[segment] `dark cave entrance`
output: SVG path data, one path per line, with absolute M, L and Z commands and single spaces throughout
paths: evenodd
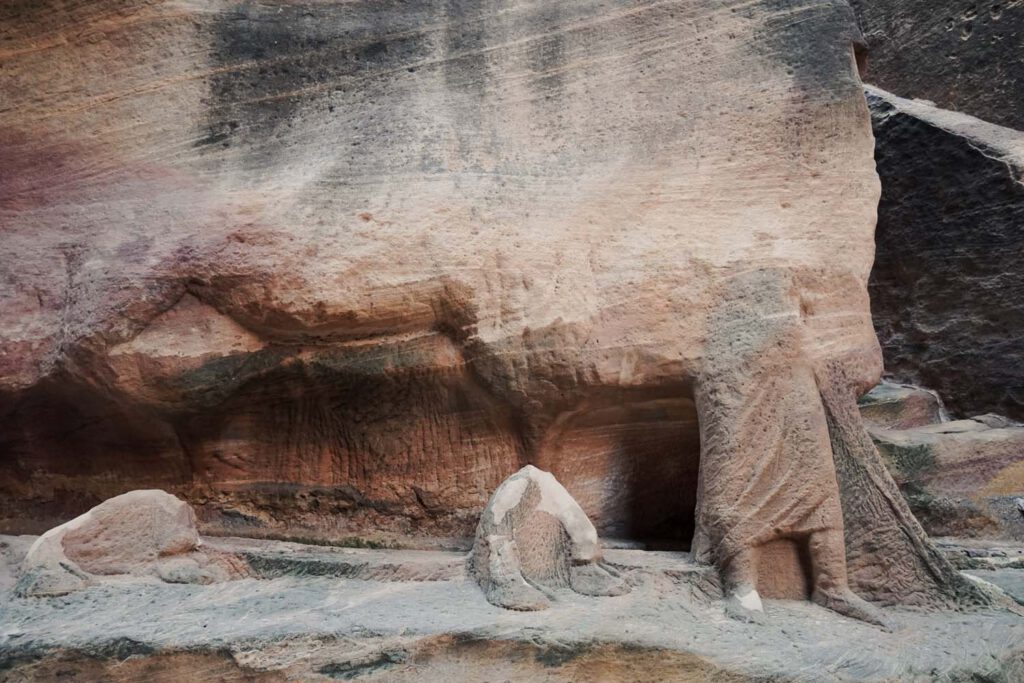
M 689 550 L 693 540 L 700 459 L 700 439 L 696 409 L 692 398 L 657 397 L 584 407 L 560 418 L 549 433 L 537 465 L 552 472 L 587 512 L 602 538 L 642 543 L 647 549 L 670 550 Z
M 107 398 L 93 388 L 71 382 L 42 386 L 2 409 L 10 427 L 0 438 L 7 479 L 1 482 L 0 524 L 5 532 L 39 533 L 86 511 L 106 498 L 137 488 L 162 488 L 195 504 L 205 533 L 328 539 L 389 532 L 412 538 L 472 536 L 477 513 L 503 478 L 522 463 L 517 429 L 504 406 L 457 367 L 440 372 L 395 370 L 365 375 L 319 364 L 294 363 L 253 378 L 213 405 L 173 418 Z M 650 549 L 689 549 L 693 537 L 701 444 L 695 407 L 685 387 L 677 386 L 609 391 L 586 399 L 551 425 L 533 463 L 555 475 L 583 507 L 604 539 L 637 542 Z

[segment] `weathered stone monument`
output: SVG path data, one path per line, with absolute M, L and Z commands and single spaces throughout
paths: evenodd
M 152 576 L 173 583 L 211 583 L 239 577 L 243 572 L 240 562 L 200 550 L 200 540 L 193 511 L 186 503 L 167 493 L 156 490 L 141 490 L 126 493 L 106 501 L 82 515 L 40 536 L 32 545 L 21 563 L 19 580 L 15 592 L 20 596 L 45 597 L 67 594 L 94 584 L 99 576 Z
M 551 474 L 528 465 L 499 485 L 481 516 L 470 561 L 470 570 L 483 589 L 489 601 L 503 607 L 520 610 L 538 610 L 550 606 L 545 588 L 569 588 L 578 593 L 593 596 L 615 596 L 628 592 L 628 586 L 606 566 L 602 566 L 600 547 L 596 530 L 579 505 Z
M 866 292 L 879 192 L 868 112 L 858 75 L 858 32 L 849 6 L 836 0 L 511 2 L 177 3 L 108 1 L 88 4 L 15 3 L 0 10 L 4 64 L 0 146 L 9 162 L 0 179 L 4 250 L 0 260 L 0 520 L 7 531 L 38 531 L 125 489 L 159 486 L 193 502 L 206 528 L 227 533 L 290 533 L 321 537 L 381 530 L 408 536 L 470 535 L 491 490 L 526 463 L 554 473 L 601 532 L 671 536 L 720 569 L 737 609 L 757 608 L 759 595 L 810 598 L 847 615 L 876 620 L 865 599 L 933 606 L 986 599 L 936 554 L 902 500 L 862 426 L 855 400 L 878 382 L 882 368 Z

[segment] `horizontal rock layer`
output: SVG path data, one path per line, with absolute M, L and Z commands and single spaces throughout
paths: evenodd
M 544 612 L 512 612 L 490 605 L 473 582 L 444 568 L 462 564 L 464 553 L 335 549 L 239 539 L 214 539 L 214 548 L 274 562 L 262 577 L 209 586 L 126 579 L 54 600 L 15 599 L 4 588 L 4 561 L 21 539 L 0 536 L 0 630 L 7 639 L 0 654 L 0 675 L 17 681 L 108 680 L 339 681 L 527 680 L 532 681 L 782 681 L 806 679 L 809 671 L 819 681 L 1020 679 L 1024 666 L 1024 640 L 1019 617 L 1007 610 L 967 610 L 954 614 L 894 608 L 885 610 L 900 622 L 897 635 L 846 619 L 817 606 L 795 601 L 772 601 L 764 624 L 752 624 L 724 618 L 715 571 L 689 562 L 685 552 L 608 551 L 605 558 L 626 576 L 634 588 L 630 595 L 597 600 L 565 590 L 557 607 Z M 975 572 L 1021 595 L 1019 569 Z
M 0 120 L 0 153 L 14 163 L 0 181 L 5 250 L 0 269 L 0 528 L 36 531 L 129 488 L 163 488 L 190 501 L 207 531 L 337 538 L 355 535 L 469 535 L 490 492 L 509 474 L 530 463 L 555 473 L 601 532 L 696 543 L 701 560 L 745 567 L 741 583 L 763 583 L 785 559 L 792 579 L 808 578 L 798 559 L 805 550 L 833 585 L 814 587 L 819 600 L 848 605 L 843 542 L 857 589 L 881 600 L 937 604 L 966 586 L 930 547 L 890 481 L 856 413 L 855 396 L 877 383 L 882 362 L 867 299 L 878 186 L 868 114 L 857 71 L 859 34 L 851 8 L 839 0 L 508 2 L 129 2 L 114 0 L 72 5 L 55 1 L 7 4 L 0 15 L 5 80 Z
M 860 413 L 869 429 L 876 428 L 901 430 L 935 424 L 948 419 L 942 401 L 934 392 L 918 387 L 885 381 L 860 398 L 858 404 Z
M 706 354 L 710 309 L 730 288 L 732 274 L 760 269 L 786 293 L 788 314 L 806 325 L 808 362 L 841 361 L 865 387 L 878 369 L 865 292 L 877 186 L 863 101 L 853 67 L 853 15 L 832 2 L 807 0 L 785 9 L 772 2 L 535 4 L 357 3 L 105 2 L 84 4 L 14 3 L 0 15 L 7 82 L 0 118 L 0 145 L 16 165 L 0 184 L 6 255 L 0 262 L 0 392 L 3 528 L 39 531 L 129 488 L 160 487 L 188 498 L 207 529 L 336 537 L 367 531 L 469 535 L 490 491 L 527 461 L 551 470 L 570 487 L 605 533 L 687 539 L 693 529 L 699 439 L 692 387 Z
M 987 414 L 960 420 L 950 420 L 937 394 L 919 387 L 884 382 L 860 399 L 860 410 L 870 434 L 900 490 L 924 528 L 931 536 L 988 539 L 1024 540 L 1024 426 L 1002 416 Z
M 901 430 L 871 429 L 872 436 L 916 515 L 929 533 L 938 536 L 961 536 L 1024 539 L 1024 509 L 1017 501 L 1024 501 L 1024 427 L 993 416 L 982 416 L 977 418 L 936 424 Z

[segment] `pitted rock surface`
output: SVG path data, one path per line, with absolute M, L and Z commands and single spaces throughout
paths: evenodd
M 29 549 L 21 564 L 16 592 L 24 596 L 48 596 L 61 595 L 93 585 L 102 576 L 121 575 L 156 576 L 170 583 L 210 583 L 239 576 L 245 570 L 240 562 L 227 557 L 211 556 L 199 550 L 200 542 L 193 511 L 184 501 L 159 490 L 139 490 L 120 495 L 39 537 Z
M 877 235 L 877 253 L 870 283 L 873 311 L 887 371 L 897 378 L 936 390 L 954 417 L 970 417 L 989 412 L 1024 421 L 1024 271 L 1017 265 L 1024 250 L 1024 175 L 1024 133 L 957 112 L 902 98 L 871 87 L 868 91 L 876 140 L 878 168 L 883 184 Z M 1016 11 L 1024 14 L 1024 3 Z
M 548 608 L 553 589 L 568 589 L 589 596 L 613 596 L 626 594 L 630 590 L 616 571 L 604 562 L 595 528 L 577 503 L 553 475 L 528 465 L 499 485 L 481 516 L 469 562 L 470 570 L 491 603 L 505 608 L 529 611 Z
M 0 156 L 11 161 L 0 180 L 4 245 L 0 266 L 0 525 L 9 532 L 38 532 L 129 489 L 162 488 L 194 504 L 205 531 L 324 539 L 386 533 L 411 537 L 470 536 L 491 490 L 527 462 L 556 473 L 598 528 L 689 543 L 745 590 L 775 574 L 792 593 L 812 579 L 818 595 L 846 596 L 848 582 L 867 597 L 940 606 L 971 592 L 927 543 L 866 436 L 854 402 L 879 380 L 882 365 L 867 296 L 878 194 L 871 129 L 858 72 L 859 31 L 849 5 L 833 0 L 584 0 L 572 3 L 472 2 L 105 0 L 77 5 L 48 0 L 6 3 L 0 12 L 3 63 Z

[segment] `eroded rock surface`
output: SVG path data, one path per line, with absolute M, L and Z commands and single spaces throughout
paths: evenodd
M 906 429 L 939 423 L 947 419 L 941 400 L 936 393 L 920 387 L 884 381 L 859 399 L 859 411 L 869 428 L 894 429 Z
M 976 418 L 941 423 L 902 430 L 871 429 L 872 435 L 915 514 L 930 534 L 938 536 L 970 536 L 1024 540 L 1024 512 L 1018 504 L 1024 494 L 1024 427 L 997 416 L 981 416 Z
M 987 414 L 961 420 L 950 420 L 936 393 L 917 386 L 884 382 L 860 399 L 860 413 L 888 468 L 915 515 L 931 536 L 980 539 L 981 544 L 1024 539 L 1024 426 L 1004 416 Z
M 870 285 L 872 305 L 887 371 L 904 380 L 935 389 L 954 415 L 965 417 L 990 412 L 1024 420 L 1024 270 L 1019 267 L 1024 248 L 1024 183 L 1024 133 L 869 88 L 869 98 L 877 144 L 878 170 L 884 184 L 876 238 L 878 247 Z
M 974 2 L 959 0 L 851 0 L 864 34 L 869 51 L 868 61 L 871 82 L 902 96 L 931 100 L 941 107 L 966 113 L 1000 125 L 1024 130 L 1024 115 L 1020 103 L 1024 87 L 1024 61 L 1020 37 L 1024 31 L 1024 2 L 1013 0 Z
M 255 556 L 292 559 L 294 564 L 261 580 L 234 581 L 216 585 L 179 585 L 133 579 L 107 583 L 54 600 L 23 599 L 7 594 L 0 571 L 0 676 L 13 681 L 111 680 L 380 681 L 536 680 L 541 681 L 789 681 L 1020 680 L 1024 670 L 1024 631 L 1020 617 L 1005 608 L 967 609 L 954 613 L 888 607 L 885 611 L 900 627 L 893 635 L 802 601 L 766 600 L 770 618 L 758 626 L 725 618 L 713 568 L 692 563 L 686 553 L 607 550 L 604 558 L 627 577 L 634 590 L 621 598 L 595 598 L 564 590 L 556 608 L 540 612 L 511 611 L 489 604 L 475 582 L 461 574 L 422 574 L 423 566 L 464 567 L 464 554 L 394 550 L 342 549 L 247 539 L 217 539 L 218 547 Z M 1021 596 L 1021 570 L 1000 568 L 973 573 Z M 0 552 L 13 549 L 21 540 L 0 536 Z M 313 559 L 322 564 L 310 572 Z
M 80 516 L 47 532 L 35 541 L 22 562 L 16 592 L 23 596 L 48 596 L 61 595 L 90 586 L 98 577 L 111 575 L 156 576 L 171 583 L 210 583 L 237 575 L 242 565 L 224 557 L 215 561 L 199 550 L 200 540 L 193 511 L 187 503 L 160 490 L 142 490 L 127 493 L 111 499 Z
M 578 504 L 553 475 L 529 465 L 504 481 L 494 493 L 481 517 L 469 563 L 472 572 L 491 603 L 505 608 L 529 611 L 548 608 L 552 589 L 569 588 L 580 594 L 594 596 L 613 596 L 628 593 L 628 587 L 611 568 L 604 564 L 596 530 Z
M 834 0 L 511 3 L 252 2 L 101 2 L 74 4 L 9 2 L 0 11 L 4 65 L 0 147 L 11 164 L 0 181 L 4 242 L 0 296 L 0 516 L 6 529 L 28 531 L 134 487 L 161 487 L 193 501 L 208 530 L 334 536 L 366 532 L 469 536 L 491 490 L 527 462 L 554 470 L 600 528 L 621 528 L 638 538 L 668 528 L 726 572 L 733 593 L 783 578 L 784 588 L 853 603 L 846 581 L 877 600 L 938 605 L 973 594 L 926 541 L 880 461 L 856 411 L 856 397 L 877 383 L 882 366 L 867 299 L 878 187 L 868 115 L 857 71 L 858 32 L 850 7 Z M 654 479 L 661 494 L 654 505 L 637 492 Z

